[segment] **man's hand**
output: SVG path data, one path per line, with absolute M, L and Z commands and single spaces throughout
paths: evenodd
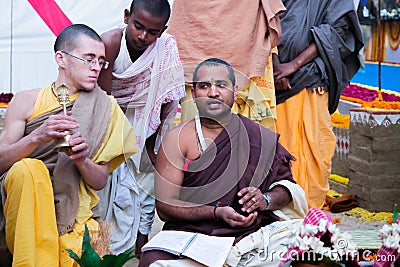
M 274 67 L 274 78 L 275 80 L 279 80 L 285 77 L 287 77 L 296 72 L 297 70 L 297 69 L 293 61 L 286 63 L 274 64 L 273 69 Z
M 239 204 L 242 204 L 243 206 L 241 210 L 250 214 L 251 213 L 257 210 L 264 211 L 268 205 L 266 201 L 262 195 L 262 193 L 258 188 L 252 187 L 247 187 L 242 189 L 238 192 L 238 196 L 242 198 L 239 199 Z
M 49 142 L 53 140 L 57 143 L 57 140 L 66 136 L 65 130 L 73 130 L 79 127 L 79 125 L 76 119 L 70 116 L 66 115 L 51 115 L 39 128 L 35 129 L 32 133 L 37 139 L 38 143 L 44 144 Z
M 248 215 L 247 217 L 240 214 L 235 211 L 232 207 L 228 206 L 223 206 L 225 207 L 218 207 L 215 212 L 217 217 L 217 218 L 222 219 L 232 227 L 247 227 L 253 224 L 255 220 L 257 217 L 257 212 L 253 212 Z
M 291 90 L 292 88 L 291 86 L 288 78 L 284 77 L 285 78 L 282 78 L 278 80 L 274 79 L 275 87 L 276 90 Z
M 72 134 L 72 135 L 69 139 L 69 144 L 72 148 L 73 153 L 74 154 L 70 155 L 70 159 L 76 164 L 78 164 L 83 161 L 88 157 L 89 153 L 89 147 L 87 143 L 85 137 L 84 139 L 80 132 L 76 132 Z

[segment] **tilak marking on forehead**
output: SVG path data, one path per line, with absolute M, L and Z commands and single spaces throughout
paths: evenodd
M 215 84 L 215 80 L 214 77 L 211 77 L 211 89 L 214 94 L 216 88 Z

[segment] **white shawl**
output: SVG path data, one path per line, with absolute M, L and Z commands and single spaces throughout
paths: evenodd
M 183 67 L 179 58 L 178 50 L 176 45 L 175 38 L 171 35 L 164 33 L 150 46 L 146 50 L 135 62 L 131 61 L 126 45 L 124 31 L 119 54 L 114 64 L 111 94 L 115 97 L 120 106 L 128 108 L 126 114 L 135 131 L 139 152 L 132 156 L 133 161 L 138 170 L 142 152 L 144 148 L 145 140 L 154 133 L 156 132 L 161 123 L 160 116 L 162 103 L 174 102 L 174 108 L 172 113 L 168 115 L 169 120 L 174 118 L 179 99 L 185 96 Z M 161 144 L 160 137 L 156 144 Z M 157 152 L 158 146 L 155 149 Z

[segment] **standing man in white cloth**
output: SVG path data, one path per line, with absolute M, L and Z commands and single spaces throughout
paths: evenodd
M 99 79 L 100 87 L 115 97 L 118 103 L 126 113 L 135 130 L 139 152 L 130 158 L 110 175 L 107 187 L 98 193 L 101 198 L 102 219 L 112 222 L 114 226 L 111 238 L 110 247 L 114 254 L 118 254 L 135 245 L 138 255 L 142 246 L 147 242 L 149 233 L 154 219 L 155 204 L 153 195 L 154 187 L 154 170 L 150 159 L 154 159 L 164 131 L 162 125 L 168 125 L 168 120 L 174 118 L 179 100 L 185 95 L 183 68 L 179 58 L 178 51 L 174 37 L 164 32 L 170 15 L 170 6 L 167 0 L 133 0 L 130 9 L 124 11 L 124 20 L 126 27 L 113 29 L 103 34 L 102 38 L 106 46 L 106 56 L 110 63 L 109 69 L 101 72 Z

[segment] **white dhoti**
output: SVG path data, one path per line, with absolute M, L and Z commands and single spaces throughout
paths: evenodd
M 128 159 L 109 175 L 108 183 L 98 194 L 102 200 L 99 204 L 101 215 L 100 220 L 105 220 L 113 223 L 112 233 L 110 241 L 110 248 L 113 254 L 119 254 L 130 248 L 135 246 L 138 230 L 142 235 L 147 235 L 151 232 L 151 227 L 154 221 L 155 210 L 154 187 L 154 172 L 148 173 L 137 173 L 131 160 Z

